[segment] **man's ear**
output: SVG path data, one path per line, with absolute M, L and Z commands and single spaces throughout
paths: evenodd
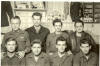
M 91 49 L 91 46 L 88 47 Z
M 82 49 L 81 45 L 80 48 L 81 49 Z

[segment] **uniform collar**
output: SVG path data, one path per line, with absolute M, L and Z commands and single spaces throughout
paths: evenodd
M 59 57 L 58 52 L 54 53 L 56 54 L 53 54 L 55 58 L 58 57 Z M 64 53 L 66 54 L 62 57 L 67 56 L 65 57 L 72 55 L 67 52 Z
M 7 56 L 7 52 L 5 52 L 4 55 L 4 57 L 10 58 L 8 55 Z M 18 57 L 18 54 L 16 52 L 15 55 L 12 57 L 11 58 L 16 57 Z
M 40 27 L 39 33 L 43 32 L 44 28 L 41 24 Z M 32 26 L 32 31 L 36 33 L 36 30 L 34 26 Z
M 42 52 L 39 57 L 40 58 L 44 58 L 45 56 L 46 55 Z M 34 55 L 32 51 L 29 56 L 29 57 L 33 57 L 34 59 Z
M 15 31 L 13 30 L 12 29 L 11 33 L 23 33 L 25 32 L 20 29 L 19 29 Z
M 81 57 L 85 57 L 85 55 L 81 50 L 79 53 L 80 58 Z M 89 57 L 90 59 L 90 57 L 94 57 L 94 53 L 92 52 L 90 52 Z

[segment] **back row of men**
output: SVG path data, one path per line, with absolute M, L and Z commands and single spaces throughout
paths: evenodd
M 91 36 L 87 33 L 83 31 L 84 27 L 84 23 L 82 21 L 78 20 L 74 24 L 76 31 L 70 34 L 67 32 L 65 32 L 61 31 L 63 25 L 60 19 L 56 19 L 53 21 L 53 25 L 55 29 L 55 31 L 54 33 L 50 33 L 49 29 L 46 28 L 41 25 L 41 20 L 42 16 L 41 13 L 36 12 L 35 14 L 34 12 L 32 16 L 34 25 L 32 27 L 28 28 L 24 31 L 19 28 L 21 23 L 20 17 L 16 16 L 12 18 L 10 24 L 11 22 L 12 31 L 8 32 L 4 37 L 1 46 L 2 58 L 1 62 L 2 66 L 98 66 L 99 61 L 98 58 L 98 57 L 95 52 L 96 46 L 95 42 Z

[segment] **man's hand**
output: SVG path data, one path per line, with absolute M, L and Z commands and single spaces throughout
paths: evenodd
M 22 59 L 25 55 L 25 51 L 19 51 L 17 52 L 19 56 L 17 57 L 20 59 Z

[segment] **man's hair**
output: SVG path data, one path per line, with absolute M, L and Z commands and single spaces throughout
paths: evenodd
M 16 42 L 16 46 L 17 44 L 17 43 L 16 39 L 12 37 L 10 37 L 5 40 L 5 44 L 7 44 L 7 42 L 14 41 Z
M 56 41 L 56 45 L 58 41 L 65 41 L 67 45 L 67 42 L 65 38 L 61 36 L 57 38 Z
M 13 41 L 15 41 L 16 43 L 16 48 L 15 52 L 17 50 L 18 46 L 17 42 L 15 38 L 11 37 L 7 38 L 5 41 L 5 45 L 6 46 L 8 42 Z M 6 51 L 7 51 L 6 47 L 5 47 Z
M 15 16 L 11 18 L 11 20 L 14 19 L 19 19 L 20 21 L 21 24 L 21 21 L 19 16 Z
M 75 27 L 77 23 L 81 23 L 83 26 L 84 28 L 84 22 L 80 20 L 76 20 L 74 25 Z
M 83 44 L 89 44 L 87 45 L 92 46 L 91 41 L 88 39 L 83 39 L 81 40 L 80 41 L 80 46 Z
M 53 25 L 54 27 L 55 23 L 61 23 L 62 26 L 62 24 L 61 19 L 56 19 L 54 20 L 53 21 Z
M 33 46 L 35 44 L 40 44 L 41 48 L 42 47 L 42 43 L 40 39 L 36 39 L 31 42 L 31 46 Z
M 38 12 L 34 12 L 36 13 L 33 13 L 32 17 L 36 16 L 40 16 L 40 20 L 42 18 L 42 14 Z

